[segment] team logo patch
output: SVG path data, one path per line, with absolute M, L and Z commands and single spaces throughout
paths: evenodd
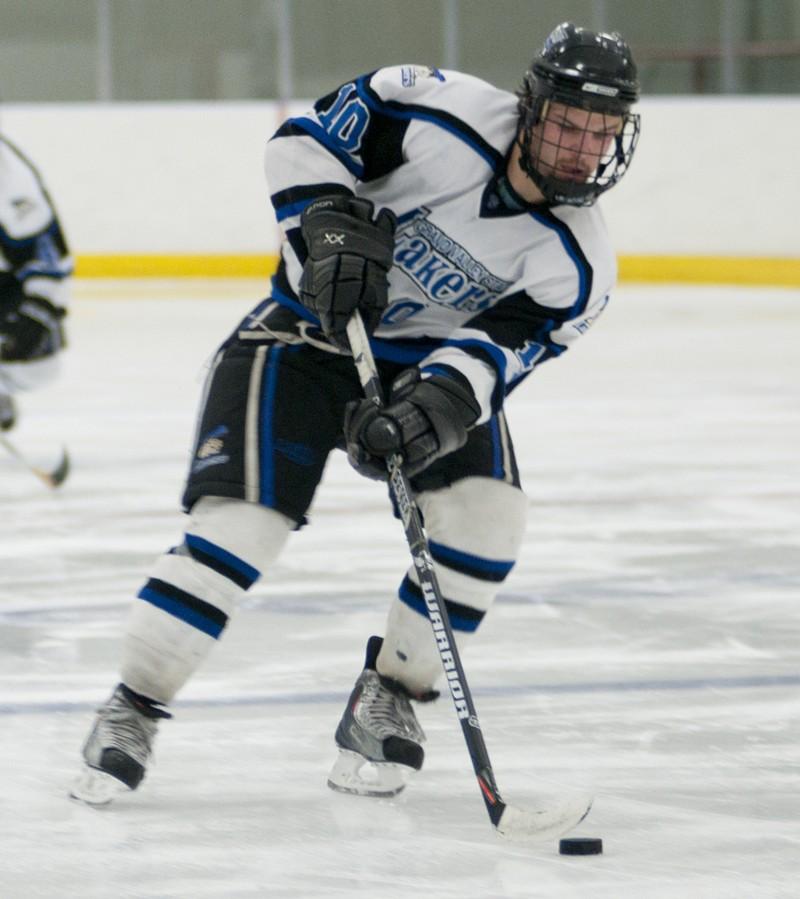
M 211 431 L 201 439 L 197 450 L 191 472 L 196 473 L 214 465 L 224 464 L 230 461 L 230 456 L 224 452 L 225 438 L 229 432 L 227 426 L 221 425 Z
M 428 78 L 435 78 L 440 81 L 445 82 L 445 76 L 438 68 L 426 66 L 413 66 L 407 65 L 401 67 L 401 78 L 403 87 L 413 87 L 417 79 Z

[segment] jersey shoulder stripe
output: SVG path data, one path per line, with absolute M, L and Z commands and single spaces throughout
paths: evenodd
M 577 273 L 578 283 L 578 290 L 575 302 L 567 309 L 558 309 L 558 315 L 564 318 L 571 318 L 581 314 L 585 309 L 592 292 L 593 278 L 593 269 L 582 248 L 568 224 L 554 215 L 550 210 L 531 210 L 529 214 L 540 224 L 556 233 L 565 252 L 574 264 Z
M 428 122 L 444 130 L 468 145 L 489 164 L 492 169 L 498 169 L 503 161 L 504 156 L 475 129 L 462 118 L 442 107 L 412 103 L 396 99 L 384 99 L 370 85 L 366 76 L 357 80 L 357 88 L 360 95 L 371 109 L 402 120 L 416 120 Z

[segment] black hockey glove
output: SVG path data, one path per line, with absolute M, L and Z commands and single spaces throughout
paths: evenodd
M 25 296 L 21 301 L 0 312 L 0 362 L 30 361 L 51 355 L 59 350 L 64 344 L 64 335 L 61 321 L 65 315 L 65 311 L 43 298 Z
M 349 403 L 346 408 L 344 427 L 349 462 L 358 472 L 373 479 L 387 479 L 385 459 L 398 452 L 402 454 L 405 473 L 410 477 L 417 475 L 437 459 L 463 446 L 467 439 L 467 432 L 480 416 L 480 407 L 466 379 L 437 374 L 421 381 L 419 369 L 410 368 L 400 374 L 393 382 L 389 404 L 381 409 L 368 399 Z
M 309 252 L 300 281 L 300 296 L 302 303 L 318 317 L 325 335 L 336 346 L 347 350 L 346 326 L 353 312 L 359 308 L 368 334 L 375 330 L 388 301 L 388 273 L 393 263 L 396 216 L 388 209 L 382 209 L 374 218 L 374 205 L 366 199 L 336 195 L 317 199 L 304 210 L 301 220 L 301 232 Z

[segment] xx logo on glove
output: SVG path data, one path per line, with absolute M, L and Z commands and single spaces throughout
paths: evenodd
M 332 246 L 344 246 L 345 234 L 341 232 L 337 233 L 333 232 L 325 232 L 323 242 Z

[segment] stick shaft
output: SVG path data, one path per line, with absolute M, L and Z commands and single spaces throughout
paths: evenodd
M 486 807 L 493 824 L 497 825 L 505 807 L 497 789 L 491 764 L 444 600 L 436 576 L 428 542 L 408 479 L 402 468 L 402 458 L 396 454 L 387 460 L 390 491 L 401 518 L 410 552 L 413 560 L 451 695 Z M 380 406 L 384 405 L 384 396 L 377 369 L 360 313 L 356 311 L 348 323 L 347 334 L 356 367 L 365 396 Z

